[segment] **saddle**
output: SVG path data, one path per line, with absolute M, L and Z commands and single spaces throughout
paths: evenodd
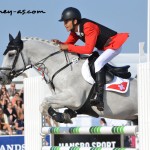
M 104 68 L 106 72 L 106 83 L 108 83 L 114 79 L 114 76 L 116 76 L 120 77 L 124 79 L 129 79 L 131 76 L 131 74 L 128 70 L 130 66 L 128 65 L 120 67 L 116 67 L 111 65 L 108 63 L 104 66 Z M 88 59 L 89 63 L 89 67 L 91 74 L 91 75 L 95 81 L 96 76 L 95 75 L 95 70 L 94 63 L 95 61 L 99 56 L 98 52 L 95 51 Z

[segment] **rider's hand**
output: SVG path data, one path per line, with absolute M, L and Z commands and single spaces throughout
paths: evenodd
M 66 44 L 60 44 L 59 46 L 61 50 L 68 50 L 68 45 Z
M 60 40 L 56 39 L 52 39 L 51 41 L 57 44 L 60 44 L 62 42 Z

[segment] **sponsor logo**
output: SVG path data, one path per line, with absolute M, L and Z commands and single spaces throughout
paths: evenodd
M 92 142 L 91 144 L 88 142 L 82 142 L 68 143 L 59 143 L 60 148 L 62 146 L 64 146 L 69 147 L 67 146 L 76 147 L 91 147 L 89 146 L 96 147 L 111 148 L 115 148 L 116 146 L 116 141 L 110 141 L 104 142 L 105 141 L 101 142 Z
M 8 145 L 0 145 L 0 150 L 25 150 L 25 145 L 23 143 L 22 145 L 18 144 L 12 144 Z

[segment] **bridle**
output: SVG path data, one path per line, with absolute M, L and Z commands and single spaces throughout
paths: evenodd
M 44 63 L 47 59 L 62 52 L 61 50 L 60 52 L 60 50 L 53 53 L 52 53 L 46 57 L 42 59 L 34 64 L 29 64 L 31 65 L 26 66 L 25 60 L 22 52 L 23 46 L 22 48 L 19 46 L 9 45 L 4 53 L 5 56 L 9 51 L 14 50 L 16 50 L 17 51 L 15 55 L 14 61 L 11 68 L 5 67 L 0 67 L 0 69 L 1 73 L 5 75 L 8 79 L 12 80 L 13 78 L 17 77 L 25 71 L 29 69 L 30 68 L 34 67 L 39 73 L 40 71 L 40 75 L 41 73 L 43 77 L 46 82 L 46 83 L 50 84 L 54 91 L 55 89 L 55 85 L 54 87 L 53 81 L 54 77 L 61 71 L 69 66 L 73 63 L 77 63 L 77 61 L 81 58 L 79 57 L 75 59 L 72 59 L 71 63 L 67 57 L 67 53 L 65 51 L 64 53 L 66 58 L 66 62 L 67 62 L 65 66 L 64 66 L 60 69 L 54 73 L 51 80 L 50 79 L 46 77 L 46 73 L 45 70 L 47 69 Z M 24 65 L 25 66 L 21 69 L 16 70 L 15 68 L 19 57 L 19 53 L 20 54 Z M 4 73 L 2 70 L 10 71 L 9 74 Z
M 7 76 L 8 79 L 12 80 L 13 78 L 18 76 L 26 70 L 30 68 L 30 66 L 26 66 L 24 57 L 22 51 L 23 47 L 19 45 L 20 46 L 10 45 L 9 45 L 5 51 L 3 55 L 6 55 L 9 51 L 16 50 L 16 52 L 14 60 L 11 68 L 9 67 L 0 67 L 0 70 L 4 70 L 9 71 L 9 74 L 8 75 L 2 71 L 0 72 L 3 74 L 6 76 Z M 18 60 L 19 56 L 20 53 L 24 66 L 22 69 L 15 70 L 16 64 Z

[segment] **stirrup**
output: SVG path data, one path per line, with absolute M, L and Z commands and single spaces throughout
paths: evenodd
M 97 106 L 97 109 L 100 111 L 104 111 L 104 102 L 102 101 L 101 100 Z
M 99 111 L 104 111 L 104 102 L 103 101 L 99 101 L 95 99 L 91 99 L 91 103 L 90 101 L 91 106 L 96 106 Z

